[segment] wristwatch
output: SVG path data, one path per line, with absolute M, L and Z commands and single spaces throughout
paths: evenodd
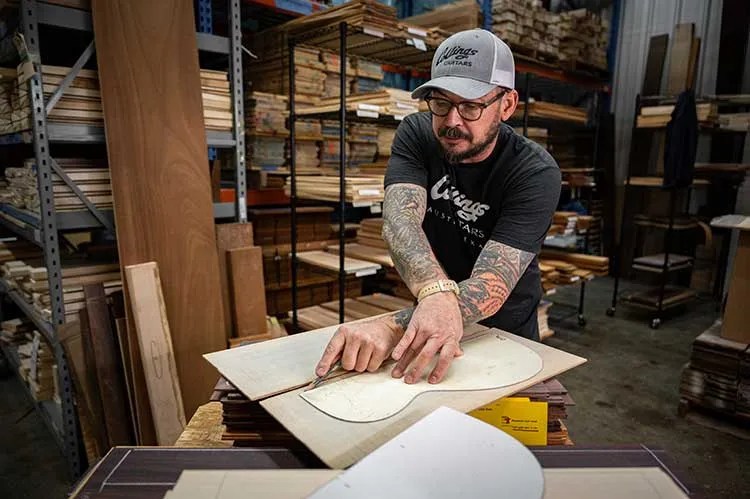
M 452 280 L 439 280 L 425 286 L 418 292 L 417 301 L 420 302 L 426 297 L 441 292 L 452 292 L 459 297 L 460 291 L 458 284 Z

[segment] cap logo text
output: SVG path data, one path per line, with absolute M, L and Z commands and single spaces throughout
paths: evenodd
M 436 66 L 441 64 L 452 58 L 456 61 L 449 64 L 471 65 L 471 62 L 462 62 L 463 60 L 475 55 L 480 51 L 478 49 L 466 48 L 459 46 L 454 46 L 448 47 L 440 54 Z

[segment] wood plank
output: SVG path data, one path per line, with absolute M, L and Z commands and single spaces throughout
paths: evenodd
M 298 260 L 312 265 L 321 267 L 328 270 L 338 271 L 340 266 L 339 256 L 331 253 L 319 251 L 297 253 Z M 344 270 L 347 274 L 364 275 L 373 274 L 382 267 L 372 262 L 351 258 L 345 256 L 344 263 Z
M 80 332 L 85 372 L 85 376 L 87 380 L 89 395 L 91 398 L 91 408 L 93 417 L 92 421 L 94 425 L 99 427 L 98 435 L 102 438 L 103 449 L 110 448 L 106 425 L 104 423 L 104 413 L 103 402 L 101 398 L 101 390 L 96 366 L 96 362 L 92 339 L 89 324 L 87 310 L 84 308 L 78 312 L 80 323 Z
M 242 336 L 232 332 L 232 314 L 230 290 L 227 267 L 227 262 L 228 256 L 226 252 L 231 249 L 253 246 L 253 227 L 251 223 L 228 223 L 226 224 L 216 224 L 216 231 L 217 249 L 219 257 L 219 264 L 226 330 L 226 338 L 228 339 L 234 336 Z
M 509 333 L 492 329 L 489 334 L 497 334 L 526 346 L 539 354 L 543 361 L 542 371 L 529 379 L 517 384 L 497 389 L 461 392 L 435 392 L 423 394 L 399 413 L 388 419 L 371 423 L 352 423 L 335 419 L 310 406 L 300 395 L 306 388 L 290 391 L 261 401 L 260 404 L 331 468 L 345 468 L 356 462 L 440 406 L 445 406 L 466 413 L 500 398 L 511 395 L 584 363 L 585 359 Z M 233 377 L 224 377 L 237 386 Z
M 127 403 L 127 395 L 117 348 L 107 301 L 103 286 L 99 283 L 84 286 L 85 304 L 93 349 L 96 370 L 104 413 L 104 418 L 103 422 L 107 429 L 109 447 L 133 444 L 133 437 L 129 429 L 130 418 Z
M 360 297 L 359 301 L 372 305 L 391 310 L 396 311 L 414 306 L 414 302 L 401 298 L 379 293 L 376 293 L 372 295 Z
M 124 377 L 128 400 L 128 404 L 131 421 L 131 426 L 133 434 L 137 440 L 139 437 L 139 427 L 137 417 L 138 412 L 136 402 L 133 372 L 132 373 L 131 349 L 128 340 L 127 326 L 125 317 L 117 317 L 115 320 L 115 331 L 117 335 Z
M 127 266 L 125 270 L 130 295 L 131 305 L 141 353 L 158 445 L 173 445 L 185 427 L 186 422 L 177 370 L 158 268 L 154 261 L 143 264 Z
M 641 93 L 645 96 L 660 95 L 661 85 L 664 65 L 669 39 L 669 34 L 662 34 L 650 38 L 649 47 L 643 84 Z
M 694 23 L 685 23 L 676 25 L 674 33 L 670 56 L 669 70 L 666 91 L 667 95 L 676 95 L 686 89 L 688 82 L 687 80 L 689 68 L 687 62 L 690 58 L 694 35 Z
M 205 159 L 206 139 L 202 113 L 199 66 L 192 5 L 189 0 L 166 0 L 155 3 L 147 0 L 113 0 L 93 3 L 92 10 L 100 83 L 107 135 L 107 147 L 114 200 L 119 255 L 122 266 L 156 261 L 162 276 L 164 300 L 171 329 L 186 415 L 191 416 L 213 388 L 216 372 L 199 356 L 225 346 L 225 332 L 209 175 Z
M 266 331 L 266 305 L 263 272 L 263 264 L 262 247 L 251 247 L 230 249 L 227 254 L 233 326 L 235 336 L 265 335 Z
M 393 262 L 388 250 L 369 246 L 363 244 L 353 243 L 345 244 L 345 255 L 359 259 L 376 263 L 390 268 L 394 268 Z M 338 244 L 332 244 L 327 247 L 327 251 L 337 255 L 339 251 Z
M 734 260 L 733 268 L 729 283 L 728 292 L 721 334 L 723 338 L 745 343 L 750 343 L 750 330 L 747 319 L 747 305 L 750 300 L 750 230 L 741 230 Z

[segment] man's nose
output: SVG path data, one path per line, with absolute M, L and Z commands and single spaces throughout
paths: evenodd
M 457 106 L 452 106 L 448 114 L 444 118 L 445 122 L 445 126 L 450 127 L 455 127 L 459 126 L 463 124 L 463 120 L 458 112 Z

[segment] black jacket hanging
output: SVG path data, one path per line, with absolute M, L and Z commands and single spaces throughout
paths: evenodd
M 692 184 L 693 179 L 698 137 L 698 121 L 694 94 L 692 90 L 685 90 L 679 96 L 666 129 L 664 164 L 664 171 L 663 188 L 670 188 L 686 187 Z

